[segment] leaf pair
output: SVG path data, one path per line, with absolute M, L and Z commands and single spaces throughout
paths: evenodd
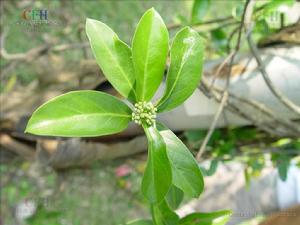
M 108 26 L 98 21 L 90 19 L 87 19 L 86 30 L 97 62 L 110 82 L 120 94 L 132 101 L 150 101 L 159 87 L 163 77 L 169 46 L 169 37 L 167 29 L 160 15 L 152 8 L 145 13 L 138 24 L 132 42 L 132 50 L 123 42 L 118 37 Z M 172 44 L 170 54 L 171 62 L 166 81 L 167 85 L 164 95 L 160 100 L 157 105 L 160 112 L 170 110 L 179 105 L 191 95 L 199 83 L 202 71 L 203 57 L 203 47 L 202 40 L 197 32 L 187 27 L 177 33 Z
M 157 123 L 158 130 L 153 127 L 145 129 L 149 142 L 149 152 L 147 165 L 143 179 L 142 186 L 142 190 L 147 199 L 151 202 L 152 208 L 152 217 L 155 225 L 173 225 L 178 224 L 179 218 L 173 210 L 177 208 L 181 202 L 183 197 L 183 192 L 190 197 L 197 197 L 202 193 L 204 185 L 203 177 L 196 161 L 190 152 L 177 136 L 171 131 L 162 125 Z
M 142 17 L 137 27 L 132 44 L 132 50 L 123 42 L 117 36 L 108 26 L 101 22 L 91 19 L 87 19 L 86 26 L 86 30 L 95 57 L 104 74 L 116 90 L 125 97 L 130 99 L 132 102 L 136 100 L 143 101 L 148 101 L 152 98 L 162 79 L 168 52 L 168 32 L 160 16 L 154 9 L 150 9 Z
M 149 201 L 153 203 L 158 203 L 162 201 L 170 189 L 172 183 L 190 197 L 197 197 L 202 193 L 204 185 L 203 177 L 196 161 L 188 149 L 174 133 L 162 125 L 158 124 L 159 132 L 155 127 L 146 128 L 145 130 L 149 142 L 148 149 L 148 161 L 142 183 L 142 191 Z
M 193 156 L 189 150 L 173 132 L 165 127 L 159 125 L 160 132 L 166 144 L 167 148 L 167 153 L 171 164 L 173 179 L 173 184 L 180 189 L 186 194 L 190 197 L 198 197 L 202 193 L 204 186 L 203 176 L 202 175 L 198 164 Z

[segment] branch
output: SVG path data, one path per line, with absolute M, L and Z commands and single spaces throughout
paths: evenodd
M 19 155 L 24 158 L 29 160 L 33 160 L 34 158 L 35 153 L 35 149 L 31 147 L 10 137 L 9 135 L 5 134 L 1 134 L 0 137 L 0 143 L 3 148 L 4 146 L 4 149 L 11 151 Z
M 264 105 L 254 100 L 243 98 L 232 93 L 228 91 L 229 97 L 228 101 L 232 98 L 239 101 L 239 102 L 244 103 L 258 110 L 263 113 L 267 117 L 272 119 L 273 123 L 271 123 L 267 126 L 259 123 L 257 121 L 250 113 L 244 113 L 241 109 L 230 102 L 227 102 L 226 107 L 228 109 L 232 112 L 239 115 L 239 116 L 252 122 L 256 126 L 261 129 L 271 134 L 276 134 L 274 135 L 283 136 L 282 132 L 278 132 L 278 124 L 288 129 L 290 136 L 300 136 L 300 131 L 297 124 L 285 119 L 280 118 Z M 251 0 L 249 0 L 247 7 L 244 8 L 244 14 L 240 29 L 241 30 L 243 26 L 249 27 L 251 20 L 253 9 L 255 2 Z M 205 82 L 205 79 L 202 79 L 201 85 L 204 86 L 203 90 L 209 90 L 213 89 L 212 95 L 218 102 L 222 102 L 222 98 L 218 95 L 225 92 L 221 88 L 213 87 L 214 79 L 209 88 L 207 82 Z M 228 56 L 224 61 L 219 67 L 217 73 L 217 75 L 228 60 L 233 58 L 239 49 L 239 41 L 236 46 L 235 51 L 228 55 Z M 251 30 L 247 29 L 246 37 L 251 36 Z M 241 38 L 241 32 L 240 31 L 239 36 L 238 40 L 242 39 Z M 220 94 L 216 95 L 213 91 L 216 91 Z M 210 97 L 211 95 L 207 96 Z
M 296 114 L 300 116 L 300 107 L 295 104 L 291 101 L 276 87 L 274 85 L 270 79 L 266 71 L 265 66 L 260 56 L 256 46 L 254 42 L 253 41 L 251 33 L 250 33 L 247 38 L 250 49 L 252 53 L 252 54 L 256 60 L 259 69 L 262 75 L 265 82 L 271 91 L 277 98 L 279 101 L 292 111 L 296 113 Z
M 229 111 L 233 113 L 250 122 L 257 127 L 262 130 L 270 134 L 278 136 L 289 136 L 296 137 L 300 136 L 300 131 L 299 126 L 295 123 L 283 118 L 278 117 L 275 113 L 263 104 L 253 99 L 244 98 L 228 90 L 228 98 L 227 103 L 225 106 Z M 202 92 L 209 97 L 213 97 L 216 101 L 220 103 L 222 101 L 222 97 L 223 89 L 215 86 L 211 90 L 208 96 L 206 92 Z M 261 112 L 266 118 L 270 118 L 270 124 L 262 123 L 254 116 Z M 258 110 L 258 113 L 253 114 L 253 111 L 247 112 L 242 111 L 240 105 L 245 104 L 250 107 L 254 109 Z M 206 90 L 209 85 L 207 80 L 203 76 L 199 90 Z M 279 125 L 288 130 L 284 134 L 277 132 Z M 232 98 L 238 102 L 236 103 L 232 102 Z
M 240 48 L 241 39 L 243 27 L 244 25 L 245 15 L 248 9 L 248 7 L 250 0 L 247 0 L 245 4 L 241 22 L 239 29 L 238 38 L 235 48 L 235 49 L 229 56 L 226 60 L 230 59 L 229 68 L 229 72 L 227 76 L 226 82 L 226 86 L 224 90 L 221 102 L 217 111 L 214 117 L 214 119 L 210 127 L 208 132 L 205 137 L 204 141 L 201 145 L 197 154 L 196 158 L 199 162 L 201 157 L 201 156 L 205 150 L 207 144 L 212 134 L 215 129 L 217 122 L 227 102 L 228 98 L 228 89 L 232 72 L 232 69 L 235 57 L 238 52 Z M 225 63 L 222 64 L 225 65 Z
M 282 136 L 281 134 L 276 132 L 277 131 L 272 128 L 270 128 L 266 126 L 262 126 L 256 119 L 252 117 L 252 115 L 246 113 L 241 110 L 240 107 L 238 107 L 233 104 L 229 101 L 227 101 L 226 108 L 227 109 L 231 112 L 250 122 L 257 127 L 262 130 L 270 134 L 278 136 Z M 211 93 L 215 100 L 219 102 L 221 102 L 221 99 L 220 94 L 217 93 L 214 88 Z M 228 92 L 229 94 L 229 98 L 231 98 L 231 94 L 229 90 Z M 205 85 L 205 83 L 203 79 L 202 80 L 202 84 Z
M 251 19 L 251 16 L 253 11 L 254 5 L 254 1 L 250 0 L 252 3 L 250 8 L 249 6 L 249 12 L 247 13 L 245 23 L 248 34 L 247 36 L 248 44 L 250 48 L 251 52 L 255 59 L 257 63 L 259 69 L 262 75 L 265 82 L 271 91 L 279 101 L 292 111 L 296 113 L 298 115 L 300 115 L 300 107 L 296 105 L 296 104 L 289 100 L 289 98 L 284 95 L 277 87 L 275 87 L 268 75 L 267 71 L 266 71 L 264 63 L 259 53 L 256 45 L 253 40 L 252 35 L 252 31 L 253 23 Z
M 207 134 L 205 137 L 204 141 L 203 141 L 201 146 L 196 156 L 196 160 L 199 161 L 200 161 L 202 155 L 205 150 L 205 146 L 206 147 L 209 140 L 211 136 L 212 135 L 215 128 L 218 120 L 228 99 L 228 93 L 229 92 L 225 91 L 222 97 L 222 99 L 219 107 L 218 110 L 215 115 L 213 121 Z
M 232 92 L 228 91 L 230 99 L 233 98 L 242 103 L 248 104 L 250 106 L 258 110 L 267 116 L 272 119 L 278 124 L 280 124 L 288 128 L 292 129 L 292 130 L 300 135 L 300 131 L 296 124 L 293 123 L 288 120 L 284 119 L 285 118 L 280 118 L 275 114 L 269 108 L 262 104 L 252 99 L 246 98 L 241 97 Z M 220 93 L 222 92 L 222 89 L 217 87 L 214 87 L 214 90 Z M 205 79 L 203 82 L 204 86 L 206 83 Z
M 197 26 L 201 26 L 211 24 L 223 22 L 229 21 L 234 19 L 233 16 L 229 16 L 225 17 L 212 20 L 206 21 L 201 22 L 197 23 L 190 24 L 190 26 L 194 27 Z M 183 25 L 180 23 L 173 23 L 175 24 L 171 24 L 166 27 L 169 29 L 169 30 L 181 27 Z
M 14 60 L 19 61 L 31 62 L 32 61 L 39 56 L 44 55 L 51 51 L 54 52 L 58 52 L 65 51 L 71 49 L 85 48 L 89 47 L 89 43 L 88 42 L 78 43 L 71 43 L 67 44 L 53 45 L 51 47 L 50 43 L 45 44 L 31 49 L 24 53 L 16 53 L 12 54 L 7 52 L 5 48 L 5 39 L 7 34 L 7 30 L 4 30 L 2 34 L 1 33 L 0 42 L 1 46 L 0 53 L 1 57 L 2 57 L 7 60 L 10 61 Z

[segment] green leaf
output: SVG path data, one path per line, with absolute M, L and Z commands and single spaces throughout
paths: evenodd
M 192 17 L 191 22 L 194 23 L 201 22 L 203 18 L 207 13 L 209 10 L 210 4 L 210 0 L 194 0 L 194 2 L 192 10 Z
M 192 154 L 176 135 L 170 130 L 160 126 L 159 128 L 161 136 L 162 136 L 166 144 L 167 148 L 167 153 L 171 164 L 173 177 L 173 184 L 179 188 L 190 197 L 198 197 L 202 193 L 204 186 L 203 176 L 202 175 L 198 164 Z
M 158 111 L 160 112 L 170 110 L 181 104 L 192 94 L 199 84 L 200 79 L 201 77 L 203 61 L 203 44 L 202 39 L 197 32 L 188 27 L 185 27 L 177 33 L 172 44 L 171 49 L 171 62 L 167 77 L 166 84 L 166 89 L 164 95 L 158 104 Z
M 162 19 L 158 13 L 152 8 L 144 13 L 138 24 L 133 38 L 132 47 L 132 56 L 135 70 L 136 78 L 136 83 L 137 97 L 139 101 L 148 101 L 152 98 L 160 84 L 163 76 L 168 52 L 168 31 Z
M 226 52 L 228 39 L 226 34 L 224 30 L 221 28 L 217 28 L 219 29 L 212 30 L 211 33 L 212 42 L 214 46 L 215 49 L 221 54 L 225 52 Z
M 180 220 L 180 225 L 225 225 L 228 221 L 232 213 L 228 210 L 223 210 L 225 211 L 220 211 L 208 213 L 193 213 L 188 215 Z
M 152 217 L 155 223 L 155 225 L 174 225 L 178 224 L 179 220 L 179 216 L 173 211 L 171 210 L 169 206 L 165 200 L 162 201 L 162 202 L 158 204 L 152 205 Z
M 279 159 L 278 164 L 278 171 L 280 178 L 282 181 L 286 181 L 288 173 L 288 170 L 290 165 L 289 158 L 285 157 L 281 157 L 281 159 Z
M 247 190 L 248 188 L 249 190 L 251 179 L 251 169 L 248 165 L 244 170 L 244 176 Z
M 132 57 L 131 49 L 123 42 L 119 39 L 116 33 L 110 28 L 105 24 L 99 21 L 91 19 L 86 19 L 86 32 L 89 39 L 92 50 L 98 64 L 101 68 L 104 74 L 108 80 L 119 93 L 125 97 L 129 97 L 131 100 L 135 100 L 134 86 L 135 80 L 133 65 L 131 57 Z
M 200 168 L 202 172 L 205 176 L 210 176 L 214 175 L 215 171 L 216 172 L 218 165 L 218 159 L 213 159 L 210 164 L 209 168 L 207 169 L 203 167 L 200 167 Z
M 153 225 L 152 221 L 151 220 L 141 219 L 140 220 L 136 220 L 126 223 L 126 225 Z
M 175 210 L 176 209 L 178 208 L 183 199 L 184 195 L 184 194 L 181 189 L 177 188 L 176 186 L 172 185 L 169 191 L 166 196 L 166 200 L 171 209 Z
M 155 127 L 145 127 L 145 131 L 148 139 L 148 159 L 147 164 L 143 178 L 142 183 L 142 192 L 147 199 L 152 203 L 156 203 L 161 202 L 166 195 L 171 185 L 172 181 L 172 173 L 171 168 L 167 154 L 166 150 L 166 146 L 163 139 L 158 131 Z
M 88 137 L 112 134 L 124 130 L 127 126 L 131 119 L 131 110 L 125 103 L 114 97 L 105 93 L 96 91 L 74 91 L 56 97 L 42 105 L 34 112 L 27 125 L 25 132 L 40 135 L 71 137 Z

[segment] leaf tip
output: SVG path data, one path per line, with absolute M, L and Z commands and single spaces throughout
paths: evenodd
M 147 11 L 156 12 L 155 8 L 153 7 L 152 7 Z
M 86 18 L 86 24 L 85 25 L 87 29 L 87 26 L 99 23 L 102 23 L 100 21 L 90 18 Z
M 160 14 L 156 11 L 154 7 L 152 7 L 146 11 L 145 14 L 146 15 L 147 14 L 151 14 L 152 16 L 157 17 L 157 15 L 160 19 L 161 18 Z
M 86 25 L 92 23 L 93 19 L 89 18 L 86 18 Z
M 24 133 L 27 134 L 32 133 L 31 130 L 30 126 L 27 124 L 26 129 L 25 127 Z
M 92 24 L 93 23 L 93 19 L 89 18 L 86 18 L 85 29 L 87 34 L 89 34 L 89 28 Z M 88 36 L 89 38 L 89 35 Z
M 31 117 L 28 122 L 25 128 L 24 133 L 26 134 L 30 134 L 28 133 L 33 134 L 34 131 L 31 120 L 32 117 Z

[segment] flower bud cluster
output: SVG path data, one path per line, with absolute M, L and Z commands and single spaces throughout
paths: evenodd
M 144 102 L 139 102 L 134 105 L 134 109 L 132 115 L 132 120 L 136 123 L 140 125 L 144 122 L 145 123 L 150 126 L 154 124 L 155 123 L 157 108 L 155 108 L 151 102 L 147 102 L 143 101 Z

